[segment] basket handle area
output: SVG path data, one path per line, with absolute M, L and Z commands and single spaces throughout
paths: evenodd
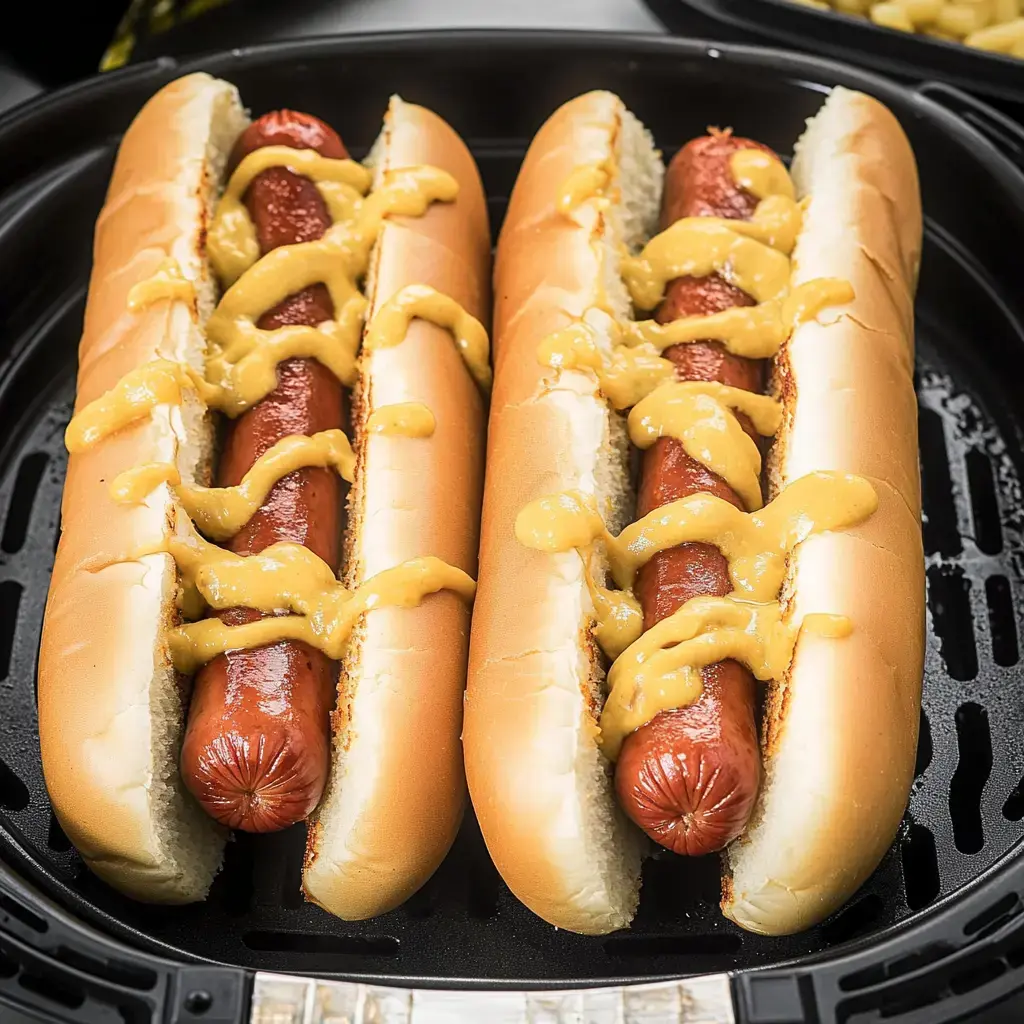
M 947 83 L 927 80 L 915 89 L 918 94 L 938 104 L 957 116 L 980 134 L 1014 164 L 1024 174 L 1024 127 L 1005 114 L 973 96 Z
M 729 976 L 721 974 L 635 985 L 569 990 L 473 990 L 411 989 L 260 973 L 255 978 L 249 1024 L 463 1024 L 662 1024 L 735 1024 Z

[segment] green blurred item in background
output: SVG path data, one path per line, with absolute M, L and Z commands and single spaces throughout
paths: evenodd
M 182 23 L 187 22 L 213 9 L 223 6 L 233 0 L 133 0 L 118 26 L 114 38 L 106 50 L 100 63 L 100 71 L 111 70 L 122 66 L 130 60 L 140 33 L 151 38 L 162 34 Z

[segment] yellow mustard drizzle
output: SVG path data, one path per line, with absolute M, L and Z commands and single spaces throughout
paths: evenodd
M 206 378 L 224 389 L 227 397 L 218 408 L 230 415 L 237 415 L 260 400 L 276 386 L 276 367 L 279 360 L 300 355 L 325 361 L 347 385 L 354 381 L 355 362 L 367 299 L 358 290 L 349 263 L 350 253 L 325 237 L 317 241 L 279 247 L 268 253 L 231 286 L 206 324 L 208 343 Z M 257 318 L 289 296 L 321 282 L 327 288 L 335 310 L 335 318 L 315 326 L 291 325 L 265 331 L 256 326 Z
M 730 159 L 730 169 L 734 182 L 740 187 L 761 200 L 775 194 L 791 201 L 795 201 L 795 189 L 790 176 L 784 165 L 774 155 L 763 150 L 749 148 L 737 150 Z
M 814 319 L 827 307 L 849 303 L 855 296 L 851 284 L 841 279 L 819 278 L 797 286 L 783 299 L 765 302 L 752 307 L 735 307 L 715 314 L 683 318 L 663 325 L 651 320 L 625 323 L 622 333 L 622 345 L 649 345 L 659 352 L 674 345 L 704 341 L 718 341 L 732 354 L 745 358 L 760 359 L 773 357 L 799 324 Z
M 261 331 L 252 321 L 238 320 L 234 326 L 234 339 L 229 347 L 211 346 L 206 363 L 206 379 L 219 389 L 210 406 L 230 416 L 237 416 L 263 399 L 277 386 L 277 366 L 286 359 L 299 358 L 315 359 L 347 387 L 354 386 L 357 377 L 356 358 L 365 303 L 352 298 L 334 318 L 316 325 L 289 325 L 270 331 Z
M 631 589 L 638 570 L 658 552 L 694 541 L 716 545 L 728 561 L 734 591 L 760 603 L 774 599 L 782 585 L 787 555 L 811 534 L 850 527 L 863 521 L 877 509 L 878 498 L 869 480 L 854 475 L 830 471 L 812 472 L 786 486 L 778 496 L 758 511 L 742 512 L 729 502 L 707 493 L 694 494 L 659 507 L 625 528 L 617 537 L 608 532 L 592 497 L 575 490 L 541 498 L 525 506 L 516 517 L 515 535 L 523 545 L 540 551 L 559 552 L 585 547 L 600 539 L 604 544 L 614 580 L 621 589 Z
M 667 282 L 678 276 L 703 276 L 717 271 L 758 300 L 755 306 L 734 308 L 710 315 L 688 317 L 663 325 L 651 320 L 624 323 L 603 351 L 597 331 L 583 319 L 543 339 L 538 346 L 538 362 L 557 369 L 590 370 L 596 374 L 600 388 L 614 409 L 621 410 L 634 405 L 655 388 L 674 377 L 674 365 L 660 354 L 672 345 L 715 340 L 736 356 L 755 359 L 774 357 L 799 323 L 816 318 L 825 308 L 853 301 L 853 289 L 847 280 L 820 278 L 790 288 L 790 257 L 801 223 L 801 214 L 787 170 L 775 156 L 759 150 L 740 150 L 731 159 L 735 179 L 761 200 L 751 222 L 699 217 L 682 219 L 653 239 L 638 257 L 626 257 L 621 268 L 638 308 L 653 308 L 662 297 Z
M 615 536 L 608 533 L 592 495 L 571 491 L 538 499 L 521 510 L 515 522 L 515 536 L 527 547 L 549 552 L 580 551 L 594 608 L 594 636 L 613 662 L 609 674 L 610 691 L 601 719 L 601 744 L 608 757 L 617 757 L 624 738 L 660 712 L 692 703 L 701 693 L 701 668 L 723 660 L 738 659 L 760 680 L 782 677 L 789 665 L 801 627 L 838 640 L 854 627 L 842 616 L 808 615 L 802 623 L 787 622 L 777 601 L 791 551 L 810 534 L 854 526 L 875 512 L 878 498 L 868 480 L 836 472 L 813 473 L 793 482 L 762 508 L 760 451 L 736 418 L 744 413 L 761 436 L 773 436 L 781 426 L 782 406 L 772 398 L 714 383 L 674 380 L 674 366 L 659 354 L 673 345 L 711 340 L 742 358 L 765 359 L 776 355 L 799 324 L 818 316 L 825 308 L 850 302 L 855 297 L 848 281 L 822 278 L 791 288 L 790 257 L 801 225 L 801 213 L 787 169 L 775 157 L 760 150 L 740 150 L 730 160 L 734 180 L 760 200 L 751 222 L 709 218 L 684 218 L 651 241 L 638 257 L 623 259 L 623 274 L 637 308 L 654 308 L 672 278 L 720 273 L 757 300 L 758 304 L 660 325 L 653 321 L 627 323 L 603 336 L 584 318 L 540 341 L 537 360 L 559 370 L 590 370 L 614 409 L 632 408 L 627 422 L 632 442 L 643 449 L 665 435 L 679 440 L 690 456 L 713 471 L 739 494 L 746 511 L 705 492 L 659 507 Z M 638 571 L 656 553 L 692 541 L 716 546 L 728 561 L 733 592 L 725 597 L 697 597 L 644 633 L 642 609 L 631 591 Z M 595 585 L 587 561 L 593 544 L 601 543 L 618 591 Z
M 605 588 L 595 582 L 586 556 L 580 552 L 583 561 L 585 578 L 595 609 L 595 620 L 594 635 L 605 654 L 612 659 L 617 657 L 641 636 L 643 629 L 643 613 L 639 602 L 631 592 Z
M 87 450 L 104 438 L 149 415 L 159 405 L 181 405 L 183 390 L 196 390 L 204 401 L 210 405 L 218 390 L 209 386 L 196 371 L 185 365 L 171 360 L 156 359 L 129 372 L 111 389 L 82 408 L 72 419 L 65 431 L 65 445 L 70 454 L 76 454 Z
M 207 251 L 214 271 L 225 285 L 230 285 L 259 259 L 259 246 L 254 225 L 243 202 L 244 194 L 256 176 L 271 167 L 284 167 L 313 181 L 323 197 L 334 223 L 350 220 L 360 199 L 369 190 L 372 180 L 372 171 L 353 160 L 325 158 L 314 150 L 299 150 L 283 146 L 267 146 L 248 154 L 234 170 L 220 199 L 207 238 Z
M 729 597 L 696 597 L 648 630 L 616 659 L 608 675 L 610 690 L 601 718 L 601 746 L 608 758 L 616 759 L 626 737 L 661 712 L 691 704 L 702 694 L 701 668 L 729 659 L 741 662 L 760 681 L 782 678 L 790 664 L 801 628 L 832 637 L 847 636 L 852 626 L 844 616 L 809 614 L 799 624 L 785 619 L 778 601 L 756 603 Z
M 470 373 L 482 391 L 488 392 L 491 386 L 492 375 L 489 363 L 489 341 L 487 332 L 483 325 L 452 298 L 426 285 L 412 284 L 403 288 L 380 306 L 369 325 L 364 341 L 364 350 L 369 351 L 395 346 L 403 340 L 413 319 L 423 319 L 449 331 Z
M 341 429 L 330 429 L 310 436 L 292 435 L 283 438 L 262 454 L 245 474 L 240 484 L 230 487 L 182 486 L 175 466 L 163 466 L 163 477 L 157 463 L 135 468 L 119 474 L 110 487 L 114 499 L 125 502 L 140 502 L 157 483 L 166 482 L 176 485 L 176 494 L 182 506 L 204 535 L 215 540 L 227 540 L 239 531 L 263 503 L 275 484 L 289 474 L 303 468 L 328 467 L 335 469 L 348 483 L 354 479 L 355 455 L 347 437 Z
M 580 205 L 589 199 L 602 196 L 610 180 L 610 174 L 605 166 L 591 164 L 577 166 L 559 188 L 556 201 L 556 208 L 562 215 L 571 216 Z
M 367 420 L 366 432 L 387 435 L 399 435 L 414 438 L 423 438 L 431 436 L 436 428 L 436 419 L 428 406 L 419 402 L 408 402 L 381 406 L 373 410 Z
M 351 386 L 355 377 L 355 359 L 367 303 L 355 284 L 366 272 L 372 248 L 387 216 L 422 216 L 432 201 L 453 201 L 459 185 L 451 175 L 436 167 L 416 166 L 386 172 L 382 185 L 359 202 L 351 219 L 335 223 L 320 240 L 278 247 L 249 268 L 232 284 L 206 326 L 210 346 L 206 377 L 222 386 L 237 401 L 224 403 L 221 410 L 233 416 L 263 398 L 275 386 L 277 361 L 299 355 L 317 359 L 326 350 L 341 381 Z M 326 285 L 336 313 L 333 321 L 315 326 L 290 326 L 264 332 L 255 325 L 259 316 L 292 294 L 318 283 Z M 232 373 L 230 368 L 241 366 L 243 374 Z
M 174 360 L 156 359 L 130 372 L 106 393 L 80 410 L 65 431 L 67 450 L 79 453 L 163 405 L 181 405 L 184 391 L 193 389 L 207 406 L 236 416 L 275 388 L 277 363 L 292 357 L 317 358 L 345 384 L 354 384 L 356 355 L 366 304 L 355 283 L 366 273 L 371 251 L 386 216 L 421 216 L 432 201 L 453 201 L 459 188 L 453 176 L 435 167 L 417 166 L 385 172 L 380 188 L 367 195 L 372 173 L 351 161 L 329 161 L 312 152 L 270 146 L 247 157 L 233 175 L 210 229 L 209 256 L 229 288 L 207 325 L 209 348 L 204 374 Z M 172 486 L 181 514 L 178 527 L 186 532 L 158 548 L 174 556 L 182 577 L 178 604 L 186 618 L 199 618 L 206 608 L 247 607 L 265 611 L 293 612 L 230 628 L 215 618 L 191 623 L 171 632 L 172 657 L 179 671 L 190 672 L 220 653 L 292 639 L 302 640 L 339 659 L 357 617 L 377 606 L 415 607 L 427 594 L 447 588 L 472 601 L 476 583 L 461 570 L 429 555 L 381 572 L 351 593 L 340 586 L 330 567 L 301 545 L 281 544 L 244 558 L 215 546 L 197 532 L 222 541 L 242 528 L 281 477 L 307 466 L 330 466 L 351 481 L 356 458 L 342 430 L 306 436 L 285 437 L 257 460 L 238 486 L 226 488 L 185 487 L 173 464 L 151 463 L 122 472 L 109 488 L 116 501 L 137 502 L 163 483 Z M 254 228 L 240 199 L 254 176 L 268 167 L 284 165 L 315 180 L 335 223 L 317 242 L 277 248 L 259 260 Z M 482 326 L 446 296 L 421 296 L 410 304 L 404 324 L 415 315 L 433 319 L 451 330 L 475 376 L 487 369 L 488 343 Z M 326 284 L 335 307 L 335 320 L 312 327 L 294 326 L 264 332 L 255 325 L 258 317 L 287 297 L 317 282 Z M 135 286 L 130 296 L 133 310 L 163 298 L 194 297 L 194 290 L 176 265 L 163 264 L 154 277 Z M 434 430 L 433 413 L 419 402 L 381 409 L 370 429 L 425 437 Z M 379 344 L 398 344 L 394 325 L 381 329 Z
M 173 487 L 180 484 L 180 473 L 175 465 L 168 463 L 153 462 L 140 465 L 120 473 L 110 485 L 109 492 L 114 501 L 121 503 L 138 503 L 163 483 Z
M 538 362 L 559 370 L 591 370 L 597 375 L 600 389 L 614 409 L 621 410 L 634 405 L 658 385 L 673 378 L 676 370 L 670 360 L 663 358 L 653 346 L 647 345 L 626 346 L 619 344 L 613 346 L 607 357 L 603 355 L 598 343 L 598 334 L 590 324 L 581 320 L 542 339 L 538 347 Z
M 175 258 L 167 258 L 161 262 L 155 273 L 149 278 L 135 284 L 128 292 L 127 305 L 130 312 L 140 312 L 154 303 L 165 300 L 184 302 L 194 309 L 196 302 L 196 292 L 193 282 L 185 278 L 179 263 Z
M 411 167 L 387 173 L 381 187 L 363 200 L 352 222 L 334 224 L 321 241 L 274 249 L 234 283 L 207 324 L 209 351 L 204 375 L 171 360 L 157 359 L 130 372 L 111 389 L 78 412 L 64 433 L 69 453 L 81 452 L 103 438 L 150 414 L 157 405 L 181 405 L 183 390 L 192 389 L 210 407 L 234 417 L 258 402 L 276 386 L 276 365 L 284 359 L 297 357 L 316 358 L 348 385 L 355 382 L 355 364 L 366 301 L 353 284 L 365 271 L 370 251 L 386 215 L 420 216 L 432 201 L 451 201 L 457 192 L 457 182 L 448 173 L 433 167 Z M 327 285 L 335 306 L 335 320 L 312 326 L 292 326 L 262 332 L 254 323 L 260 315 L 294 292 L 321 281 Z
M 796 639 L 791 626 L 769 626 L 791 551 L 811 534 L 857 526 L 877 509 L 877 495 L 868 480 L 848 474 L 818 471 L 793 482 L 760 511 L 743 513 L 730 503 L 709 494 L 698 494 L 661 506 L 613 537 L 607 530 L 592 496 L 573 491 L 537 499 L 519 512 L 514 533 L 521 544 L 540 551 L 563 552 L 602 541 L 615 582 L 625 594 L 632 590 L 637 571 L 658 552 L 692 541 L 716 545 L 728 561 L 733 592 L 727 599 L 695 598 L 647 632 L 637 636 L 637 618 L 620 609 L 631 604 L 630 597 L 609 600 L 608 593 L 596 593 L 597 637 L 612 636 L 613 647 L 605 652 L 615 659 L 609 674 L 611 689 L 601 721 L 602 746 L 614 758 L 625 736 L 660 711 L 692 703 L 700 694 L 700 667 L 731 658 L 747 664 L 758 678 L 777 678 L 780 664 L 784 670 Z M 762 610 L 740 629 L 724 619 L 723 600 Z M 826 635 L 843 636 L 850 624 L 832 622 Z M 670 646 L 664 657 L 654 655 Z
M 639 256 L 623 260 L 622 274 L 638 309 L 653 309 L 659 302 L 669 281 L 682 276 L 702 277 L 718 271 L 759 303 L 783 298 L 789 284 L 790 270 L 788 257 L 794 247 L 803 219 L 788 172 L 777 158 L 763 151 L 738 150 L 730 160 L 734 180 L 761 200 L 749 222 L 710 217 L 682 218 L 649 242 Z
M 679 440 L 690 457 L 704 465 L 721 478 L 741 497 L 747 510 L 756 510 L 762 506 L 760 478 L 762 459 L 757 445 L 744 430 L 733 412 L 740 412 L 747 416 L 758 434 L 765 437 L 773 436 L 781 426 L 782 404 L 770 397 L 715 382 L 681 381 L 662 384 L 633 407 L 628 418 L 629 435 L 634 444 L 643 450 L 651 446 L 661 437 L 666 436 Z
M 383 606 L 416 607 L 426 595 L 448 589 L 470 602 L 475 594 L 475 582 L 464 571 L 432 556 L 417 558 L 380 572 L 351 592 L 342 586 L 328 565 L 306 547 L 290 542 L 275 543 L 256 555 L 241 556 L 206 542 L 193 531 L 185 537 L 172 539 L 168 548 L 180 568 L 186 592 L 193 591 L 213 610 L 244 606 L 264 612 L 288 612 L 243 625 L 229 626 L 214 617 L 172 629 L 169 644 L 173 663 L 179 672 L 189 674 L 221 653 L 267 645 L 283 640 L 300 640 L 322 651 L 332 660 L 341 660 L 355 622 L 365 612 Z
M 622 274 L 635 304 L 639 309 L 653 309 L 663 298 L 667 282 L 680 277 L 702 277 L 721 271 L 730 282 L 760 302 L 780 299 L 788 288 L 790 273 L 789 260 L 783 252 L 771 247 L 765 232 L 756 232 L 756 219 L 748 222 L 699 217 L 681 219 L 649 242 L 638 257 L 628 257 L 622 261 Z M 799 211 L 793 203 L 794 216 L 799 217 Z

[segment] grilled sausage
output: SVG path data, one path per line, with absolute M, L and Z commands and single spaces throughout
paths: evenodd
M 336 667 L 321 651 L 291 641 L 217 657 L 197 673 L 180 765 L 187 786 L 211 816 L 229 827 L 258 832 L 280 830 L 306 817 L 317 804 L 326 781 L 330 755 L 329 716 L 335 697 Z M 288 434 L 309 434 L 346 425 L 346 404 L 343 385 L 322 365 L 310 359 L 291 359 L 279 365 L 277 389 L 229 425 L 217 474 L 219 486 L 234 486 L 265 451 Z M 302 543 L 336 569 L 339 561 L 343 513 L 341 483 L 332 469 L 307 467 L 278 481 L 262 506 L 227 546 L 239 554 L 255 554 L 277 541 Z M 259 173 L 246 191 L 245 202 L 254 223 L 262 254 L 282 245 L 317 240 L 332 222 L 315 183 L 280 166 Z M 268 144 L 310 148 L 331 159 L 348 156 L 340 138 L 317 118 L 281 110 L 261 117 L 238 138 L 231 163 Z M 287 298 L 260 318 L 257 325 L 265 330 L 291 324 L 315 325 L 334 316 L 328 289 L 319 283 Z M 230 625 L 254 620 L 260 613 L 247 609 L 232 609 L 219 614 Z
M 702 670 L 703 695 L 690 707 L 663 712 L 625 739 L 616 768 L 616 791 L 626 814 L 656 841 L 679 854 L 695 856 L 719 850 L 742 832 L 753 808 L 760 782 L 761 764 L 754 714 L 755 684 L 751 672 L 735 661 L 724 661 Z M 742 219 L 752 216 L 757 199 L 735 185 L 728 161 L 740 148 L 765 148 L 752 141 L 717 133 L 692 141 L 675 156 L 667 172 L 662 212 L 663 229 L 685 216 L 713 216 Z M 724 596 L 732 590 L 726 560 L 714 545 L 690 543 L 656 554 L 639 572 L 635 590 L 643 610 L 645 630 L 677 610 L 690 598 L 703 595 Z M 638 499 L 638 516 L 692 493 L 708 492 L 743 508 L 738 495 L 719 477 L 687 454 L 679 441 L 663 437 L 644 453 Z M 713 341 L 671 346 L 664 354 L 674 362 L 679 379 L 713 381 L 756 392 L 764 389 L 765 362 L 736 357 Z M 655 317 L 661 324 L 687 316 L 712 314 L 731 307 L 753 305 L 753 299 L 715 273 L 705 278 L 681 278 L 671 282 Z M 741 414 L 740 424 L 757 441 L 752 425 Z

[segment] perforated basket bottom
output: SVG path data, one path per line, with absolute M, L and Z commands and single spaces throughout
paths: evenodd
M 686 863 L 665 853 L 646 862 L 641 910 L 631 931 L 592 939 L 554 930 L 525 910 L 508 891 L 491 865 L 470 814 L 448 859 L 430 882 L 402 908 L 377 920 L 346 924 L 303 902 L 299 889 L 302 827 L 267 837 L 241 836 L 228 847 L 226 862 L 206 905 L 177 909 L 147 908 L 119 896 L 89 874 L 52 816 L 42 779 L 35 726 L 35 659 L 58 522 L 64 464 L 62 433 L 73 399 L 73 354 L 81 321 L 83 292 L 70 293 L 27 332 L 29 344 L 0 369 L 7 396 L 44 387 L 37 402 L 1 424 L 8 443 L 0 477 L 0 676 L 5 712 L 0 723 L 0 819 L 22 851 L 21 865 L 79 913 L 138 943 L 166 945 L 186 954 L 268 969 L 431 978 L 523 979 L 606 978 L 767 965 L 821 952 L 856 937 L 883 930 L 951 895 L 1005 855 L 1024 833 L 1024 700 L 1020 692 L 1021 563 L 1020 480 L 1013 460 L 1020 446 L 1008 388 L 967 357 L 951 322 L 929 304 L 951 272 L 961 276 L 955 249 L 933 233 L 926 248 L 919 306 L 918 369 L 929 606 L 927 659 L 917 776 L 902 833 L 874 875 L 843 911 L 811 932 L 777 940 L 744 934 L 718 915 L 718 866 L 714 857 Z

